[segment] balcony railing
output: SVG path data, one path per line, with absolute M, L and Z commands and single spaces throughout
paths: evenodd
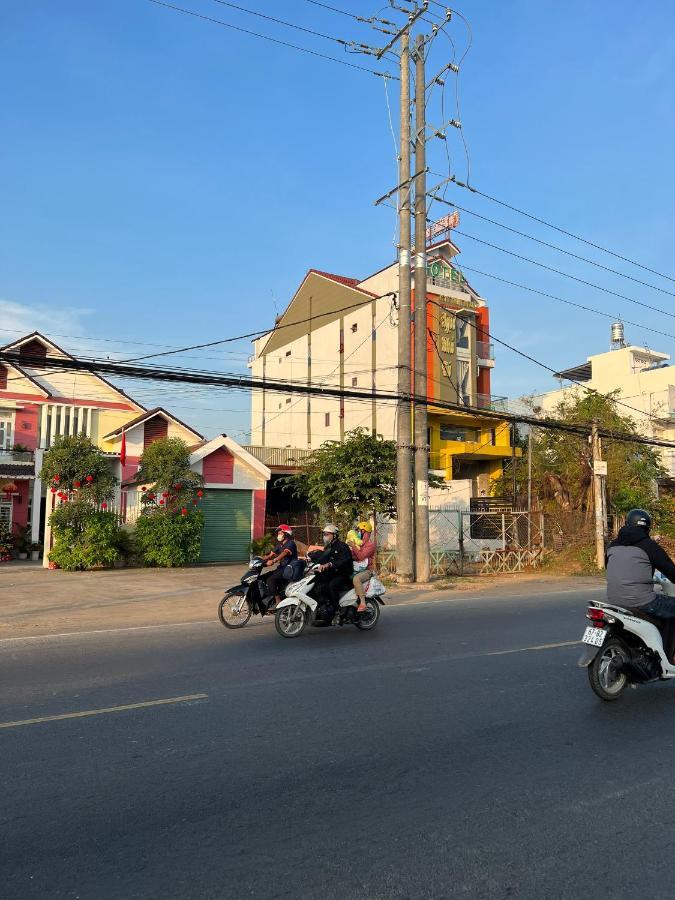
M 489 410 L 497 412 L 508 412 L 508 398 L 504 397 L 496 397 L 491 395 L 477 394 L 474 405 L 481 409 Z
M 468 289 L 465 283 L 450 278 L 446 278 L 439 276 L 435 276 L 427 275 L 427 285 L 428 287 L 432 285 L 464 293 L 469 293 Z
M 250 445 L 243 448 L 265 465 L 269 467 L 288 468 L 293 468 L 298 467 L 310 457 L 312 453 L 310 449 L 288 448 L 284 448 Z
M 494 345 L 488 342 L 478 341 L 476 344 L 476 348 L 477 358 L 480 360 L 495 360 L 494 349 Z
M 34 453 L 31 451 L 18 451 L 11 449 L 2 449 L 0 452 L 0 463 L 23 464 L 28 466 L 32 466 L 34 462 Z

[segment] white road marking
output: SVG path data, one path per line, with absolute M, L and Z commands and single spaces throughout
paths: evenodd
M 582 643 L 579 639 L 575 641 L 570 641 L 538 645 L 528 647 L 488 652 L 483 655 L 491 656 L 495 656 L 526 652 L 529 651 L 538 651 L 578 645 Z
M 0 639 L 0 644 L 15 642 L 45 640 L 68 637 L 75 637 L 104 634 L 112 634 L 120 632 L 129 632 L 156 629 L 188 627 L 206 625 L 211 625 L 218 621 L 217 619 L 211 619 L 207 620 L 200 620 L 193 622 L 171 623 L 160 624 L 141 626 L 124 626 L 117 628 L 75 632 L 71 632 L 40 635 L 34 635 Z
M 94 709 L 54 715 L 0 723 L 0 729 L 5 729 L 56 721 L 88 717 L 125 711 L 149 708 L 164 705 L 182 703 L 209 698 L 207 694 L 202 693 L 148 701 L 131 704 L 127 704 L 111 707 Z

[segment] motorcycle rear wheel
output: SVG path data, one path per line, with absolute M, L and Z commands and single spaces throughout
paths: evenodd
M 218 610 L 219 619 L 224 626 L 230 629 L 237 629 L 245 626 L 251 617 L 252 612 L 250 604 L 241 591 L 226 594 L 220 602 Z
M 626 646 L 621 640 L 614 638 L 607 641 L 599 651 L 593 661 L 588 667 L 588 675 L 591 688 L 598 697 L 605 701 L 613 701 L 619 699 L 629 684 L 629 679 L 623 671 L 617 675 L 613 673 L 610 665 L 613 660 L 619 658 L 625 660 L 629 658 L 630 652 Z
M 375 598 L 366 598 L 366 612 L 357 614 L 357 621 L 354 623 L 359 630 L 368 631 L 373 629 L 378 623 L 380 615 L 380 605 Z
M 278 633 L 283 637 L 288 638 L 292 638 L 300 636 L 305 629 L 308 621 L 307 613 L 298 603 L 283 607 L 275 613 L 275 626 Z

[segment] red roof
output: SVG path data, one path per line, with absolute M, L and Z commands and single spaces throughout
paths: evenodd
M 361 282 L 357 279 L 352 278 L 345 276 L 338 275 L 314 269 L 310 269 L 307 274 L 317 274 L 338 283 L 356 290 L 370 297 L 376 298 L 377 295 L 359 286 Z
M 360 283 L 358 279 L 348 277 L 330 273 L 314 269 L 310 269 L 309 272 L 314 273 L 350 287 L 354 287 Z

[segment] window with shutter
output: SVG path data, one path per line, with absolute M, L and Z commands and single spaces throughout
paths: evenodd
M 144 449 L 157 440 L 166 438 L 168 434 L 168 424 L 167 420 L 159 416 L 155 416 L 144 423 Z
M 47 348 L 42 342 L 37 339 L 34 339 L 21 346 L 19 352 L 20 360 L 36 358 L 42 359 L 46 358 L 47 352 Z

